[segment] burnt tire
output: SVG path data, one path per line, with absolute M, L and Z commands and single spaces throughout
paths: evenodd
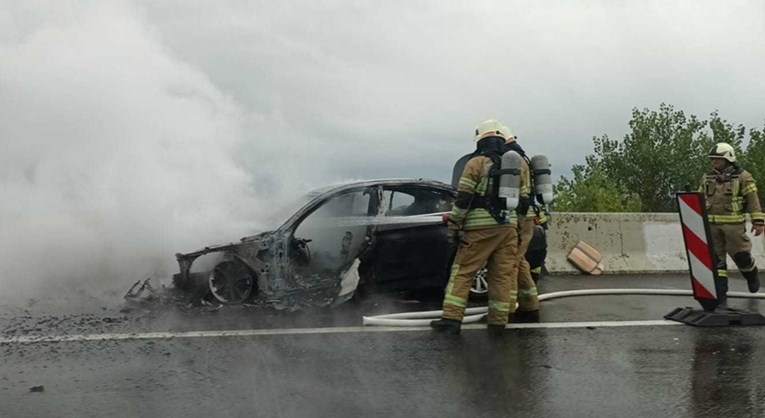
M 251 297 L 255 289 L 255 276 L 251 269 L 243 263 L 237 260 L 229 260 L 218 263 L 210 273 L 208 280 L 208 285 L 211 295 L 218 301 L 225 304 L 239 304 L 244 302 Z

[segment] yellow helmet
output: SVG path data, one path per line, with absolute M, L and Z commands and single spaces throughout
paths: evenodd
M 730 144 L 726 143 L 717 143 L 710 151 L 708 155 L 709 158 L 721 158 L 725 159 L 731 163 L 736 163 L 736 158 L 734 148 Z
M 490 119 L 483 122 L 476 127 L 474 139 L 477 141 L 484 138 L 494 136 L 505 138 L 503 132 L 504 125 L 498 121 L 494 119 Z

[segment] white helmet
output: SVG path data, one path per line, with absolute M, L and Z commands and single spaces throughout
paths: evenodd
M 730 144 L 726 143 L 717 143 L 710 151 L 708 155 L 709 158 L 723 158 L 732 163 L 736 163 L 736 158 L 734 148 Z
M 502 126 L 501 133 L 502 131 L 502 135 L 508 143 L 509 142 L 513 141 L 517 138 L 516 137 L 513 132 L 509 126 Z
M 494 119 L 490 119 L 481 123 L 475 130 L 475 134 L 474 138 L 476 142 L 484 138 L 494 136 L 505 138 L 503 131 L 504 127 L 505 126 L 498 121 Z

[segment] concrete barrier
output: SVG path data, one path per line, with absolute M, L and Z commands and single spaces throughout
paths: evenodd
M 601 253 L 605 262 L 605 273 L 676 273 L 689 271 L 678 214 L 666 213 L 554 213 L 548 232 L 548 253 L 546 265 L 549 272 L 555 274 L 577 273 L 577 269 L 567 261 L 567 255 L 580 240 L 588 243 Z M 760 266 L 765 266 L 765 252 L 762 239 L 753 237 L 750 233 L 753 243 L 753 256 Z M 735 265 L 729 257 L 728 266 L 731 270 L 735 270 Z

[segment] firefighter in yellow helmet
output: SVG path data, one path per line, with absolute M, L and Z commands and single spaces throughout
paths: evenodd
M 518 218 L 516 226 L 519 238 L 518 255 L 513 270 L 513 282 L 517 284 L 517 296 L 518 306 L 516 312 L 511 315 L 510 323 L 539 322 L 539 305 L 537 288 L 532 276 L 529 263 L 525 256 L 534 233 L 535 228 L 538 221 L 536 214 L 532 209 L 533 201 L 533 196 L 531 192 L 531 185 L 530 162 L 525 152 L 517 142 L 515 136 L 508 126 L 504 126 L 503 131 L 506 142 L 504 152 L 514 151 L 522 156 L 520 190 L 520 202 L 516 210 Z
M 708 154 L 713 169 L 702 178 L 701 191 L 705 194 L 707 214 L 710 226 L 711 240 L 719 280 L 718 287 L 718 300 L 721 308 L 726 308 L 728 284 L 726 254 L 731 256 L 739 270 L 747 281 L 749 291 L 753 293 L 758 292 L 760 285 L 757 268 L 751 254 L 752 247 L 750 238 L 746 235 L 745 213 L 749 214 L 755 236 L 761 235 L 765 230 L 765 217 L 762 213 L 755 181 L 749 172 L 737 166 L 734 148 L 728 143 L 717 143 Z
M 486 263 L 488 283 L 488 327 L 491 332 L 501 332 L 506 326 L 509 314 L 514 310 L 516 302 L 515 286 L 511 283 L 512 269 L 516 261 L 518 244 L 517 231 L 513 226 L 516 221 L 514 214 L 504 209 L 498 194 L 498 184 L 492 174 L 492 167 L 499 168 L 505 140 L 501 131 L 503 125 L 492 118 L 480 124 L 475 130 L 476 150 L 465 166 L 458 184 L 458 195 L 451 212 L 448 216 L 447 223 L 451 235 L 457 237 L 459 244 L 445 291 L 442 318 L 431 322 L 431 327 L 437 331 L 453 334 L 459 334 L 472 282 L 477 271 Z

